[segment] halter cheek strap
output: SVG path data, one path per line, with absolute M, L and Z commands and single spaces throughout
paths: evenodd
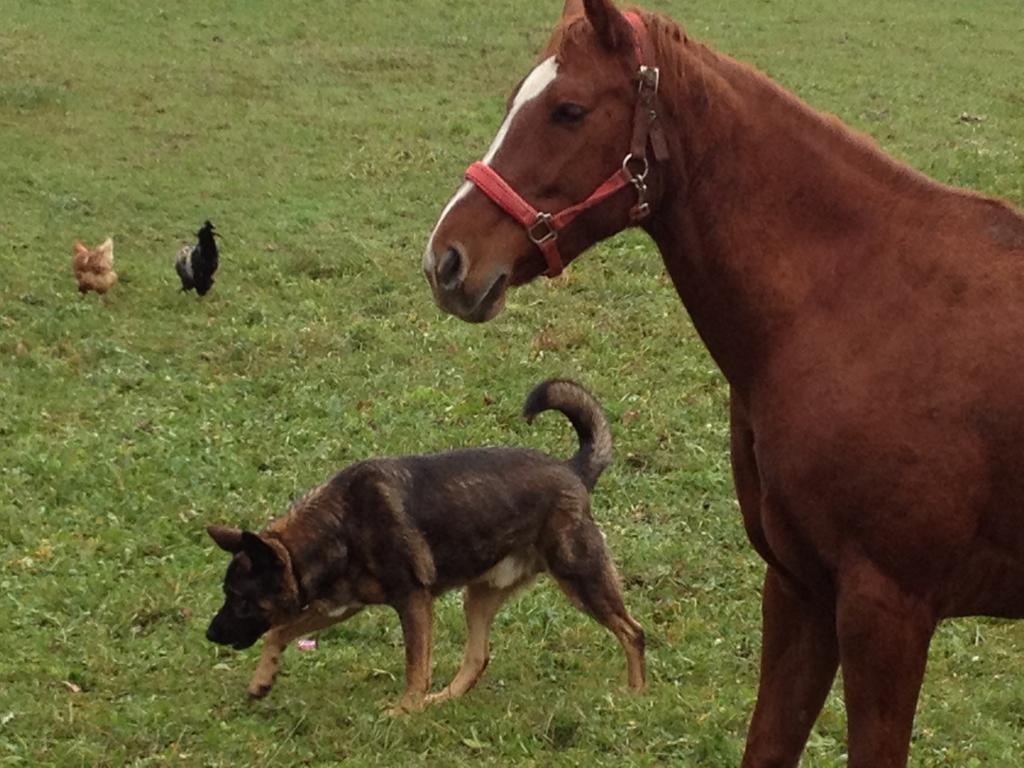
M 466 171 L 465 178 L 474 184 L 496 204 L 524 227 L 529 238 L 542 252 L 548 267 L 546 276 L 555 277 L 563 271 L 564 263 L 557 244 L 559 232 L 564 229 L 581 213 L 599 204 L 623 188 L 632 185 L 637 192 L 637 203 L 631 208 L 630 219 L 635 225 L 650 213 L 646 181 L 649 165 L 646 153 L 649 143 L 658 162 L 668 160 L 667 144 L 657 113 L 656 102 L 660 71 L 655 67 L 651 41 L 641 17 L 636 12 L 627 12 L 625 16 L 633 31 L 635 55 L 638 63 L 638 99 L 634 114 L 633 131 L 629 152 L 624 159 L 621 168 L 607 179 L 584 200 L 553 214 L 539 211 L 514 190 L 494 169 L 482 162 L 475 162 Z

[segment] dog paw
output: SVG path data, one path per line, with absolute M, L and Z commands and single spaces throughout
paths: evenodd
M 248 686 L 247 691 L 248 694 L 251 699 L 262 699 L 269 693 L 273 686 L 273 683 L 257 683 L 253 682 Z
M 429 694 L 425 698 L 425 704 L 430 705 L 440 704 L 441 703 L 456 697 L 452 693 L 450 688 L 446 688 L 441 691 Z
M 410 700 L 404 699 L 396 705 L 386 710 L 386 715 L 390 717 L 400 717 L 424 709 L 424 699 L 414 700 Z

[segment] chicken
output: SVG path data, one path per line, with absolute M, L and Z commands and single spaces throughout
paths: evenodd
M 175 267 L 182 284 L 182 291 L 195 290 L 199 296 L 204 296 L 214 284 L 213 276 L 219 265 L 219 255 L 214 236 L 218 236 L 212 223 L 208 219 L 202 228 L 197 231 L 197 243 L 193 246 L 185 246 L 178 252 Z
M 80 293 L 84 296 L 90 289 L 101 295 L 106 293 L 118 280 L 118 275 L 113 269 L 113 241 L 109 237 L 101 244 L 92 251 L 79 241 L 74 242 L 72 265 Z

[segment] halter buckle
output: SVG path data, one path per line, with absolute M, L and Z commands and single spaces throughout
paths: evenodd
M 530 240 L 535 244 L 539 246 L 557 238 L 557 232 L 552 223 L 552 215 L 548 213 L 540 212 L 534 221 L 527 228 L 527 234 Z M 541 234 L 537 234 L 537 230 L 542 227 L 545 229 Z
M 640 65 L 639 70 L 639 77 L 638 92 L 643 95 L 647 90 L 653 95 L 657 94 L 660 82 L 660 72 L 659 68 L 645 65 Z

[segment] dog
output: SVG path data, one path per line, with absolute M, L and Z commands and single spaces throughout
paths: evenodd
M 573 424 L 580 442 L 578 450 L 567 462 L 524 448 L 484 448 L 366 460 L 351 465 L 292 504 L 287 514 L 257 533 L 219 525 L 206 529 L 218 546 L 232 555 L 224 583 L 225 602 L 206 630 L 209 641 L 243 650 L 266 634 L 259 662 L 247 690 L 256 699 L 271 691 L 284 649 L 295 639 L 347 619 L 368 605 L 387 604 L 399 614 L 405 647 L 406 690 L 390 714 L 400 714 L 464 695 L 477 683 L 489 662 L 489 637 L 492 621 L 503 602 L 547 571 L 575 605 L 612 631 L 626 654 L 628 687 L 637 691 L 645 685 L 644 631 L 625 609 L 618 574 L 590 510 L 590 493 L 612 457 L 609 426 L 596 400 L 577 383 L 551 379 L 533 388 L 522 411 L 528 421 L 545 410 L 560 410 Z M 468 632 L 463 661 L 455 677 L 440 692 L 430 693 L 433 598 L 454 588 L 464 588 L 464 607 Z

